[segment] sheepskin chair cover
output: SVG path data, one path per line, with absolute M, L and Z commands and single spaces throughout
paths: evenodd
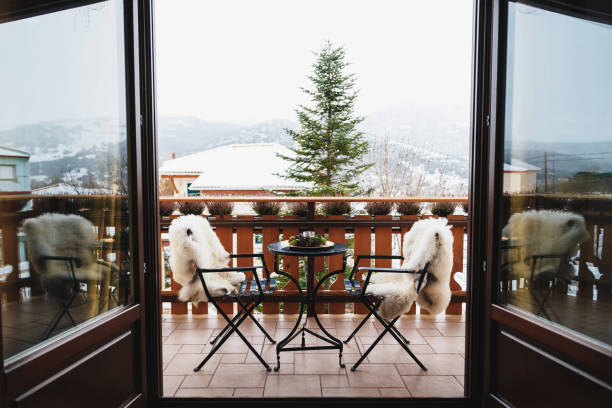
M 402 269 L 417 271 L 423 269 L 429 261 L 428 273 L 418 294 L 416 292 L 419 276 L 414 274 L 384 273 L 378 273 L 372 276 L 371 283 L 368 287 L 368 292 L 383 298 L 380 308 L 380 313 L 383 318 L 390 320 L 409 311 L 415 300 L 421 307 L 426 309 L 433 314 L 437 314 L 445 310 L 449 303 L 451 294 L 449 285 L 453 261 L 453 236 L 445 218 L 431 219 L 417 221 L 404 236 L 403 252 L 405 260 L 401 266 Z
M 74 270 L 77 280 L 82 281 L 99 279 L 100 273 L 94 253 L 94 248 L 97 242 L 97 237 L 93 224 L 82 216 L 48 213 L 37 217 L 28 219 L 24 222 L 23 226 L 26 236 L 26 244 L 29 262 L 40 276 L 41 286 L 46 292 L 62 299 L 68 298 L 73 286 L 73 281 L 64 261 L 44 261 L 39 258 L 43 256 L 67 256 L 79 258 L 82 264 Z
M 208 222 L 204 217 L 196 215 L 186 215 L 173 220 L 169 228 L 170 252 L 170 266 L 173 272 L 173 277 L 175 281 L 182 285 L 178 296 L 180 301 L 191 301 L 195 303 L 204 302 L 208 300 L 198 276 L 195 271 L 196 266 L 202 269 L 214 269 L 228 267 L 229 255 Z M 245 278 L 244 273 L 237 272 L 204 273 L 205 281 L 210 294 L 214 297 L 226 295 L 235 292 L 237 287 Z
M 516 253 L 512 256 L 511 273 L 514 277 L 531 278 L 532 256 L 537 255 L 555 255 L 566 254 L 567 259 L 553 258 L 538 259 L 534 273 L 534 280 L 549 281 L 558 271 L 560 277 L 569 277 L 574 274 L 574 270 L 567 260 L 576 255 L 580 244 L 589 238 L 583 215 L 569 212 L 548 210 L 530 210 L 513 214 L 502 232 L 503 237 L 510 239 L 517 248 Z

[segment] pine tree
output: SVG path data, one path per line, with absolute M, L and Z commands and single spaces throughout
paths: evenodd
M 299 126 L 294 130 L 284 129 L 294 140 L 297 146 L 293 149 L 296 157 L 279 156 L 292 163 L 284 177 L 300 182 L 312 182 L 319 191 L 354 192 L 358 189 L 358 176 L 372 166 L 363 160 L 368 151 L 368 143 L 365 139 L 364 134 L 355 128 L 365 118 L 354 115 L 354 106 L 358 93 L 354 88 L 356 81 L 355 74 L 348 74 L 344 72 L 349 63 L 345 61 L 345 47 L 336 47 L 328 41 L 320 52 L 315 54 L 317 59 L 313 65 L 314 71 L 308 78 L 314 85 L 313 90 L 302 88 L 300 89 L 311 98 L 311 106 L 300 105 L 296 110 Z

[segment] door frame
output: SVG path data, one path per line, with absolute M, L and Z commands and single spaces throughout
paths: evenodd
M 519 3 L 591 21 L 612 23 L 612 4 L 606 1 L 568 0 L 493 0 L 490 19 L 491 25 L 489 65 L 490 71 L 488 80 L 490 91 L 488 112 L 490 112 L 490 131 L 489 144 L 486 149 L 484 161 L 488 162 L 486 180 L 483 186 L 487 203 L 486 210 L 486 229 L 483 233 L 487 240 L 483 261 L 483 269 L 491 271 L 484 273 L 484 335 L 483 344 L 485 348 L 482 373 L 483 397 L 485 405 L 507 406 L 505 401 L 495 394 L 495 387 L 497 367 L 494 355 L 496 348 L 494 333 L 502 326 L 510 329 L 524 342 L 555 358 L 572 369 L 582 370 L 587 375 L 612 383 L 612 372 L 608 369 L 612 363 L 612 352 L 597 342 L 587 339 L 514 307 L 496 304 L 497 290 L 497 277 L 496 270 L 500 255 L 498 245 L 501 238 L 501 219 L 503 176 L 504 146 L 505 93 L 507 18 L 507 8 L 509 2 Z
M 316 400 L 323 404 L 332 400 L 334 406 L 345 407 L 398 406 L 467 407 L 480 406 L 483 398 L 483 371 L 486 349 L 485 345 L 486 313 L 484 306 L 487 302 L 485 287 L 487 283 L 482 265 L 486 255 L 485 247 L 487 227 L 484 217 L 470 216 L 468 222 L 468 275 L 467 279 L 468 295 L 466 314 L 466 327 L 465 398 L 374 399 L 368 398 L 323 398 Z M 473 0 L 472 70 L 470 126 L 470 180 L 468 214 L 484 214 L 487 210 L 487 178 L 489 162 L 488 150 L 489 128 L 488 123 L 490 90 L 491 16 L 491 5 L 489 0 Z M 218 399 L 182 398 L 162 397 L 161 312 L 159 264 L 157 230 L 151 229 L 149 237 L 154 237 L 148 244 L 148 263 L 154 268 L 156 279 L 148 279 L 145 291 L 148 295 L 145 300 L 147 311 L 147 337 L 150 343 L 147 350 L 149 386 L 149 400 L 153 406 L 168 407 L 200 407 L 203 401 L 216 406 L 233 406 L 241 402 L 257 407 L 284 407 L 288 402 L 297 407 L 311 407 L 313 402 L 309 399 L 275 398 L 258 399 L 248 398 Z M 150 143 L 147 161 L 153 164 L 156 160 L 156 138 L 155 113 L 153 35 L 153 0 L 140 0 L 141 24 L 141 38 L 138 46 L 147 51 L 141 57 L 141 66 L 148 81 L 141 85 L 141 95 L 148 103 L 141 102 L 144 121 L 143 131 L 146 143 Z M 154 202 L 150 209 L 152 217 L 159 221 L 158 203 Z M 158 180 L 157 166 L 146 171 L 151 180 Z M 146 187 L 157 198 L 157 184 Z
M 58 379 L 61 375 L 125 337 L 129 333 L 133 334 L 137 349 L 135 368 L 138 376 L 134 382 L 139 385 L 139 391 L 124 402 L 124 406 L 145 406 L 148 395 L 147 359 L 146 322 L 145 290 L 147 262 L 148 258 L 155 259 L 146 250 L 146 237 L 151 223 L 146 222 L 150 211 L 144 198 L 148 192 L 146 156 L 149 148 L 141 114 L 143 102 L 141 95 L 142 76 L 139 69 L 141 61 L 138 47 L 141 7 L 137 0 L 123 0 L 123 19 L 126 111 L 126 129 L 129 183 L 129 206 L 131 233 L 131 249 L 130 260 L 134 278 L 133 301 L 131 305 L 117 307 L 101 316 L 92 319 L 78 326 L 78 330 L 68 333 L 15 361 L 0 364 L 0 374 L 2 378 L 0 406 L 12 406 L 14 398 L 35 391 L 49 382 Z M 6 0 L 0 4 L 0 24 L 97 3 L 103 0 Z

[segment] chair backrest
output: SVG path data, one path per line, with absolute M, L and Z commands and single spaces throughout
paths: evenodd
M 91 267 L 96 261 L 94 250 L 97 242 L 97 238 L 93 224 L 82 216 L 47 213 L 38 217 L 27 219 L 23 225 L 26 236 L 26 246 L 29 260 L 38 274 L 49 276 L 66 276 L 66 266 L 64 260 L 48 260 L 53 257 L 71 257 L 77 259 L 75 272 L 78 277 L 87 278 L 96 269 Z

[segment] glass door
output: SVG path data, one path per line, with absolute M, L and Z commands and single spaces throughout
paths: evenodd
M 609 323 L 612 315 L 612 114 L 612 76 L 612 25 L 599 10 L 553 8 L 518 2 L 498 1 L 496 5 L 498 18 L 497 69 L 496 110 L 493 121 L 495 142 L 490 156 L 497 166 L 489 185 L 494 185 L 495 212 L 489 216 L 494 243 L 489 254 L 493 292 L 489 398 L 517 406 L 565 406 L 587 402 L 590 407 L 603 402 L 612 390 L 609 365 L 612 355 L 612 327 Z
M 132 3 L 117 0 L 98 2 L 76 2 L 56 8 L 46 2 L 46 9 L 28 8 L 28 18 L 16 18 L 24 10 L 0 8 L 0 88 L 0 250 L 1 329 L 5 400 L 16 406 L 40 406 L 50 401 L 57 406 L 117 406 L 142 397 L 144 380 L 140 381 L 142 350 L 139 340 L 141 314 L 139 305 L 142 255 L 137 249 L 140 238 L 137 182 L 140 175 L 135 122 Z

